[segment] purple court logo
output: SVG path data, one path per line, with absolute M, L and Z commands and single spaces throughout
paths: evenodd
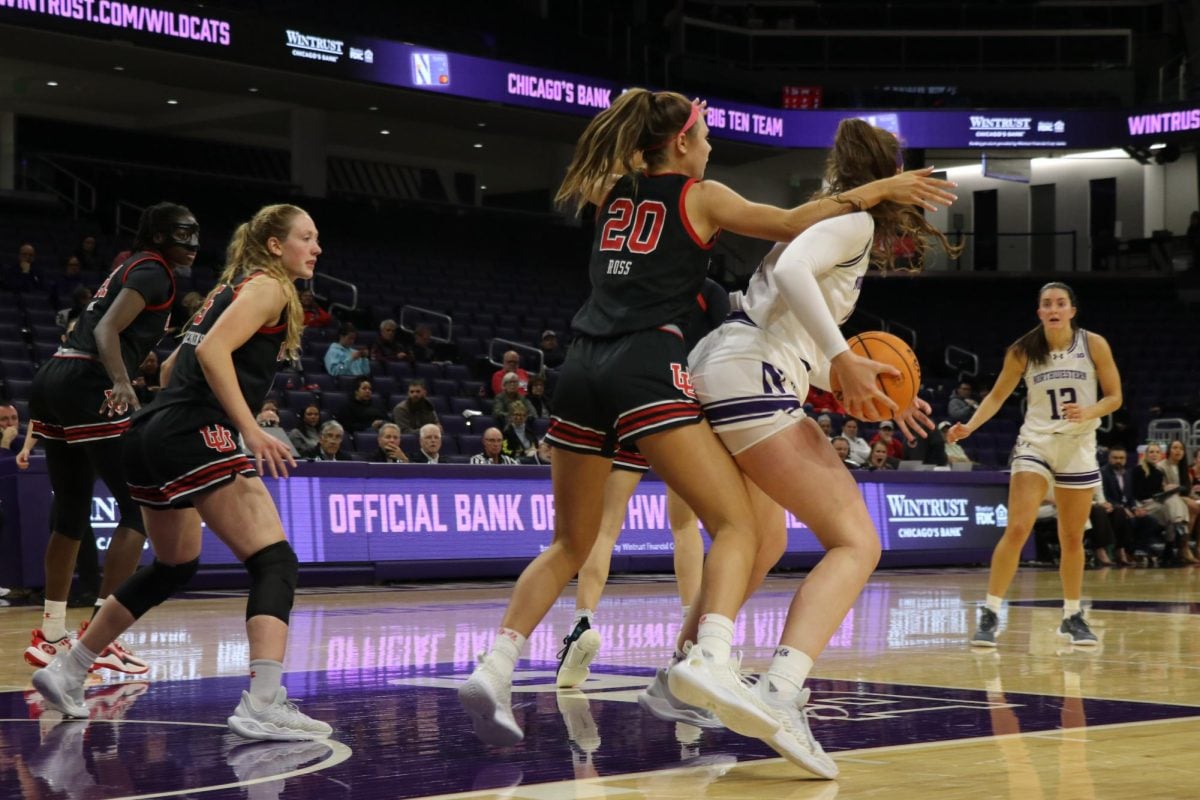
M 450 86 L 450 68 L 447 54 L 442 52 L 434 52 L 419 51 L 411 53 L 412 73 L 412 81 L 414 86 L 445 87 Z

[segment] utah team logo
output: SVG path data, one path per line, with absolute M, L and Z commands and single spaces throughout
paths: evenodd
M 693 398 L 696 396 L 687 370 L 679 363 L 671 363 L 672 381 L 674 386 L 687 396 Z
M 437 88 L 449 86 L 450 82 L 450 72 L 447 54 L 438 52 L 423 52 L 419 51 L 411 54 L 412 78 L 413 85 Z
M 213 425 L 200 430 L 206 446 L 221 453 L 230 452 L 237 449 L 237 445 L 230 430 L 220 425 Z

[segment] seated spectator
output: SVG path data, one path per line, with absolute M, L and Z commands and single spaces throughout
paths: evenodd
M 545 395 L 546 385 L 545 377 L 538 375 L 532 375 L 529 380 L 525 399 L 531 410 L 531 418 L 549 419 L 551 415 L 550 399 Z
M 493 397 L 500 394 L 502 390 L 502 381 L 510 372 L 517 375 L 519 383 L 519 395 L 526 395 L 529 378 L 529 373 L 520 366 L 520 355 L 515 351 L 510 350 L 504 353 L 502 361 L 502 367 L 493 374 L 490 385 Z
M 482 437 L 483 452 L 472 456 L 469 462 L 471 464 L 518 464 L 516 460 L 503 453 L 504 436 L 498 428 L 492 427 L 485 430 Z
M 320 447 L 320 409 L 315 405 L 307 405 L 304 410 L 295 428 L 287 434 L 291 443 L 301 458 L 315 458 Z
M 852 418 L 845 418 L 840 435 L 848 441 L 850 448 L 850 459 L 860 467 L 866 463 L 870 456 L 871 446 L 867 441 L 859 436 L 859 421 Z
M 832 438 L 833 436 L 832 419 L 830 415 L 825 413 L 823 413 L 817 416 L 816 421 L 826 438 Z
M 1200 500 L 1195 495 L 1188 471 L 1186 447 L 1180 439 L 1169 442 L 1164 459 L 1160 463 L 1165 475 L 1164 491 L 1176 491 L 1178 504 L 1185 508 L 1187 513 L 1186 526 L 1182 533 L 1183 541 L 1180 545 L 1180 555 L 1185 563 L 1196 563 L 1196 559 L 1192 551 L 1192 540 L 1197 527 L 1197 519 L 1200 514 Z
M 143 405 L 150 403 L 161 388 L 160 383 L 160 366 L 157 354 L 154 350 L 150 350 L 138 368 L 138 372 L 131 382 L 139 401 Z M 279 420 L 276 416 L 276 425 Z
M 979 406 L 979 402 L 973 397 L 974 391 L 971 383 L 964 381 L 958 385 L 955 393 L 948 402 L 948 416 L 951 421 L 965 423 L 970 420 L 975 411 Z
M 419 451 L 409 456 L 409 462 L 417 464 L 435 464 L 440 463 L 440 452 L 442 445 L 442 433 L 439 425 L 431 423 L 421 426 L 419 434 Z
M 393 423 L 385 423 L 380 426 L 377 439 L 377 449 L 369 456 L 368 461 L 375 463 L 409 463 L 409 458 L 400 448 L 401 436 L 399 427 Z
M 886 448 L 889 458 L 898 460 L 904 457 L 904 446 L 900 439 L 894 437 L 894 423 L 888 419 L 880 423 L 878 432 L 871 441 L 872 448 L 877 442 L 882 442 Z
M 516 373 L 510 372 L 504 376 L 502 384 L 502 391 L 497 394 L 493 402 L 493 415 L 498 425 L 504 426 L 508 424 L 508 417 L 512 408 L 516 405 L 523 406 L 526 410 L 526 414 L 530 417 L 534 416 L 533 408 L 523 396 L 520 390 L 520 379 Z
M 845 410 L 832 393 L 810 385 L 804 404 L 811 407 L 813 414 L 827 413 L 845 415 Z
M 373 361 L 385 366 L 390 362 L 411 361 L 409 349 L 398 339 L 398 326 L 394 320 L 386 319 L 380 323 L 378 337 L 371 348 L 371 357 Z
M 1111 506 L 1110 517 L 1117 546 L 1116 555 L 1117 563 L 1123 566 L 1132 566 L 1135 562 L 1133 558 L 1137 549 L 1147 550 L 1150 543 L 1160 539 L 1162 528 L 1147 511 L 1138 504 L 1134 496 L 1134 478 L 1127 466 L 1127 451 L 1122 445 L 1114 445 L 1109 450 L 1106 463 L 1100 470 L 1103 499 Z
M 429 363 L 445 359 L 438 357 L 443 355 L 432 339 L 432 330 L 429 325 L 419 324 L 414 331 L 414 340 L 411 350 L 412 360 L 416 363 Z
M 24 443 L 20 436 L 20 428 L 19 413 L 14 405 L 6 403 L 0 403 L 0 451 L 14 455 L 21 450 Z
M 338 413 L 336 417 L 346 431 L 351 434 L 370 429 L 379 429 L 387 419 L 386 413 L 373 398 L 373 388 L 369 378 L 359 378 L 354 383 L 354 392 L 349 402 Z
M 1147 445 L 1143 460 L 1133 471 L 1133 496 L 1143 510 L 1163 527 L 1168 545 L 1174 547 L 1187 538 L 1188 509 L 1178 494 L 1178 485 L 1173 484 L 1168 488 L 1166 472 L 1162 463 L 1164 456 L 1163 447 L 1155 441 Z M 1188 548 L 1182 548 L 1178 556 L 1189 564 L 1195 560 Z
M 937 430 L 942 434 L 947 463 L 952 466 L 959 463 L 968 464 L 973 464 L 972 460 L 966 453 L 959 442 L 950 443 L 945 440 L 945 431 L 953 424 L 948 421 L 943 421 L 938 423 Z
M 56 323 L 65 328 L 68 322 L 79 317 L 91 302 L 93 297 L 93 291 L 86 285 L 77 285 L 71 293 L 69 305 L 58 310 L 55 319 Z
M 313 458 L 317 461 L 348 461 L 353 459 L 341 450 L 344 437 L 344 429 L 340 423 L 331 420 L 321 425 L 319 440 L 319 448 Z
M 553 447 L 544 439 L 539 443 L 535 455 L 529 458 L 522 460 L 522 463 L 533 465 L 550 465 L 552 462 Z
M 79 245 L 74 254 L 79 261 L 82 269 L 92 273 L 103 271 L 104 263 L 99 255 L 95 236 L 86 233 L 81 239 Z
M 838 435 L 832 438 L 831 443 L 835 451 L 842 462 L 848 469 L 860 469 L 860 464 L 851 458 L 851 453 L 850 444 L 846 437 Z
M 897 468 L 898 464 L 896 459 L 888 455 L 888 446 L 881 441 L 875 441 L 872 447 L 871 453 L 865 466 L 865 469 L 870 471 L 885 470 L 893 470 Z
M 266 400 L 256 417 L 256 421 L 260 428 L 269 435 L 287 445 L 293 457 L 299 456 L 299 452 L 287 433 L 282 430 L 278 413 L 278 408 L 274 400 Z M 245 445 L 244 439 L 239 432 L 239 445 L 245 452 L 249 453 Z
M 72 255 L 67 258 L 64 264 L 64 275 L 54 283 L 51 289 L 51 302 L 53 307 L 60 308 L 65 307 L 78 287 L 85 286 L 84 277 L 81 273 L 81 262 L 78 256 Z
M 926 437 L 916 436 L 912 442 L 903 442 L 903 460 L 919 461 L 923 464 L 942 467 L 949 465 L 945 439 L 942 433 L 937 429 L 927 432 Z
M 562 365 L 565 360 L 566 355 L 564 349 L 558 346 L 558 341 L 556 332 L 548 329 L 541 334 L 540 348 L 543 355 L 543 366 L 546 368 L 555 369 Z
M 19 245 L 16 263 L 11 266 L 4 271 L 0 285 L 12 292 L 43 292 L 47 289 L 40 270 L 35 264 L 36 258 L 36 250 L 30 242 L 24 242 Z
M 358 331 L 352 323 L 345 323 L 339 328 L 339 340 L 331 344 L 326 352 L 324 364 L 328 374 L 332 376 L 368 376 L 371 368 L 368 348 L 354 346 Z
M 531 426 L 527 425 L 527 420 L 529 416 L 528 409 L 524 403 L 516 403 L 509 410 L 507 424 L 503 431 L 504 439 L 503 452 L 515 459 L 520 459 L 536 455 L 539 440 Z
M 417 432 L 427 424 L 441 425 L 437 412 L 431 401 L 427 397 L 427 391 L 424 379 L 416 378 L 409 381 L 407 388 L 407 398 L 393 407 L 392 418 L 404 434 Z
M 332 315 L 317 304 L 314 293 L 307 289 L 300 292 L 300 299 L 304 314 L 304 327 L 327 327 L 334 324 L 335 320 Z

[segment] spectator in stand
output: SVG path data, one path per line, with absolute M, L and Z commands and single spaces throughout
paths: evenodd
M 918 438 L 910 442 L 905 442 L 903 460 L 919 461 L 923 464 L 943 467 L 949 465 L 944 435 L 939 430 L 933 430 L 924 438 Z
M 289 440 L 301 458 L 315 458 L 320 448 L 320 409 L 315 405 L 307 405 L 304 410 L 296 427 L 288 433 Z
M 904 446 L 900 439 L 894 437 L 894 423 L 889 420 L 884 420 L 879 425 L 879 429 L 876 435 L 871 439 L 870 443 L 874 449 L 875 444 L 882 442 L 887 450 L 888 458 L 898 460 L 904 457 Z M 875 454 L 872 450 L 872 456 Z
M 500 429 L 493 427 L 485 429 L 482 438 L 483 452 L 470 457 L 470 464 L 518 464 L 516 460 L 503 453 L 504 437 Z
M 399 427 L 393 423 L 385 423 L 380 426 L 377 439 L 377 449 L 367 458 L 370 463 L 409 463 L 408 457 L 401 449 L 401 435 Z
M 529 416 L 529 410 L 525 403 L 516 403 L 509 409 L 508 422 L 503 431 L 504 440 L 503 451 L 506 455 L 518 460 L 536 455 L 539 442 L 537 435 L 527 423 Z
M 407 361 L 412 360 L 408 347 L 398 339 L 398 325 L 394 320 L 386 319 L 380 323 L 378 336 L 371 348 L 371 359 L 383 367 L 392 362 Z
M 843 423 L 841 435 L 849 443 L 850 451 L 850 459 L 860 467 L 866 463 L 870 456 L 871 446 L 867 441 L 859 436 L 859 421 L 852 418 L 846 418 Z
M 528 372 L 520 367 L 520 355 L 515 351 L 510 350 L 504 353 L 502 361 L 502 367 L 493 374 L 490 384 L 493 398 L 502 392 L 502 382 L 507 375 L 511 373 L 518 377 L 519 385 L 518 390 L 520 395 L 524 396 L 527 392 L 528 382 L 530 377 Z
M 63 308 L 74 295 L 75 291 L 80 287 L 86 285 L 79 257 L 71 254 L 64 263 L 64 275 L 51 286 L 51 305 L 56 308 Z
M 1133 557 L 1138 543 L 1147 543 L 1157 538 L 1162 529 L 1149 513 L 1137 503 L 1133 495 L 1134 479 L 1127 465 L 1127 452 L 1123 446 L 1115 445 L 1108 451 L 1108 463 L 1100 469 L 1103 496 L 1114 532 L 1116 547 L 1116 564 L 1123 566 L 1132 566 L 1136 563 Z
M 315 327 L 319 328 L 333 325 L 335 321 L 332 315 L 318 305 L 313 292 L 307 289 L 300 292 L 301 305 L 304 312 L 304 327 Z
M 1193 490 L 1193 482 L 1190 477 L 1188 468 L 1186 447 L 1181 440 L 1176 439 L 1170 442 L 1162 466 L 1166 477 L 1164 489 L 1169 490 L 1177 487 L 1179 500 L 1187 510 L 1187 526 L 1184 535 L 1184 548 L 1183 559 L 1189 563 L 1195 563 L 1195 558 L 1188 559 L 1192 555 L 1192 543 L 1197 531 L 1197 520 L 1200 515 L 1200 501 Z
M 541 335 L 540 349 L 543 355 L 543 364 L 545 368 L 556 369 L 561 366 L 565 359 L 565 351 L 558 346 L 558 341 L 556 332 L 547 328 Z
M 833 430 L 832 419 L 830 415 L 826 413 L 822 413 L 817 416 L 816 421 L 819 427 L 825 436 L 831 440 L 834 435 Z
M 57 324 L 65 328 L 70 321 L 78 318 L 92 301 L 93 295 L 92 289 L 85 285 L 79 285 L 74 288 L 70 297 L 70 305 L 58 310 L 55 320 Z
M 498 426 L 503 426 L 507 425 L 510 412 L 513 407 L 519 405 L 525 408 L 527 416 L 534 416 L 533 408 L 523 396 L 520 387 L 520 380 L 516 372 L 509 372 L 503 378 L 501 390 L 493 400 L 493 415 Z
M 344 438 L 344 430 L 342 425 L 336 421 L 331 420 L 321 425 L 318 450 L 314 457 L 315 461 L 348 461 L 353 460 L 348 454 L 344 453 L 341 449 Z
M 1155 441 L 1147 445 L 1143 460 L 1133 471 L 1133 495 L 1141 507 L 1163 527 L 1168 544 L 1179 549 L 1179 558 L 1186 563 L 1193 563 L 1197 560 L 1188 547 L 1182 546 L 1187 537 L 1188 509 L 1178 494 L 1179 484 L 1167 484 L 1167 475 L 1163 464 L 1164 454 L 1162 446 Z
M 432 330 L 429 325 L 419 323 L 414 332 L 412 350 L 412 360 L 416 363 L 429 363 L 439 360 L 439 354 L 436 344 L 432 339 Z
M 523 460 L 522 463 L 533 465 L 551 465 L 553 448 L 544 438 L 539 444 L 536 452 L 534 456 Z
M 813 414 L 827 413 L 845 415 L 845 410 L 832 393 L 818 388 L 814 386 L 810 386 L 804 405 L 810 406 Z
M 44 292 L 47 288 L 40 269 L 35 265 L 36 257 L 36 250 L 32 243 L 23 241 L 18 248 L 16 263 L 4 271 L 2 283 L 3 287 L 15 293 L 21 293 Z
M 400 427 L 402 434 L 415 433 L 428 424 L 434 424 L 440 428 L 441 424 L 434 406 L 428 399 L 425 379 L 415 378 L 409 381 L 407 388 L 407 398 L 395 406 L 392 413 L 393 420 Z
M 959 385 L 954 396 L 949 400 L 948 409 L 948 416 L 952 422 L 967 422 L 979 407 L 979 403 L 973 396 L 973 387 L 968 381 L 963 381 Z
M 417 464 L 434 464 L 443 463 L 440 459 L 440 452 L 442 445 L 442 437 L 441 428 L 436 424 L 429 423 L 421 427 L 419 434 L 419 450 L 409 457 L 409 462 Z
M 91 273 L 98 273 L 103 269 L 104 263 L 99 256 L 95 235 L 85 234 L 81 239 L 79 245 L 74 254 L 80 263 L 81 268 Z
M 293 457 L 299 456 L 299 452 L 288 434 L 282 430 L 278 413 L 278 406 L 274 400 L 268 399 L 263 404 L 255 419 L 259 427 L 268 435 L 286 445 L 289 449 Z M 239 432 L 238 443 L 242 450 L 248 454 L 252 454 L 246 445 L 244 437 Z
M 357 331 L 352 323 L 346 322 L 339 329 L 339 338 L 337 342 L 332 343 L 326 352 L 324 364 L 328 374 L 332 376 L 368 376 L 371 368 L 368 347 L 354 347 Z
M 360 378 L 355 381 L 353 394 L 347 405 L 340 410 L 336 417 L 348 433 L 352 434 L 371 429 L 379 429 L 387 420 L 387 415 L 383 408 L 378 405 L 373 396 L 373 388 L 369 378 Z
M 6 403 L 0 403 L 0 452 L 8 454 L 15 454 L 20 451 L 24 443 L 20 436 L 19 413 L 14 405 Z
M 530 418 L 540 418 L 549 419 L 551 415 L 551 409 L 549 399 L 545 394 L 546 386 L 546 379 L 540 375 L 534 375 L 529 378 L 528 389 L 525 399 L 531 410 Z
M 958 442 L 950 443 L 945 441 L 945 431 L 953 424 L 948 421 L 943 421 L 938 424 L 937 429 L 943 438 L 945 451 L 947 462 L 950 466 L 961 463 L 966 464 L 973 464 L 972 460 L 966 453 Z
M 160 366 L 157 354 L 154 350 L 150 350 L 139 366 L 138 373 L 131 382 L 139 401 L 143 405 L 150 403 L 161 388 L 160 383 Z
M 882 441 L 877 439 L 872 446 L 872 450 L 865 468 L 870 471 L 885 470 L 892 470 L 897 468 L 897 463 L 895 458 L 888 456 L 888 450 L 887 445 Z
M 856 461 L 851 458 L 851 454 L 850 443 L 846 437 L 840 435 L 832 438 L 831 441 L 833 448 L 844 465 L 849 469 L 859 469 L 861 465 Z

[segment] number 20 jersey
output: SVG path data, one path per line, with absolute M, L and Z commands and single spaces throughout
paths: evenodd
M 579 333 L 597 337 L 617 336 L 671 324 L 682 327 L 691 314 L 706 277 L 713 239 L 701 243 L 687 218 L 684 199 L 696 180 L 686 175 L 673 173 L 654 175 L 623 176 L 598 208 L 589 272 L 592 292 L 571 325 Z
M 1100 421 L 1069 422 L 1063 418 L 1063 406 L 1069 402 L 1084 407 L 1092 406 L 1098 401 L 1097 372 L 1087 344 L 1087 331 L 1078 329 L 1068 349 L 1050 352 L 1046 361 L 1036 365 L 1031 364 L 1026 367 L 1025 376 L 1028 404 L 1021 433 L 1058 434 L 1077 435 L 1092 432 L 1098 427 Z

